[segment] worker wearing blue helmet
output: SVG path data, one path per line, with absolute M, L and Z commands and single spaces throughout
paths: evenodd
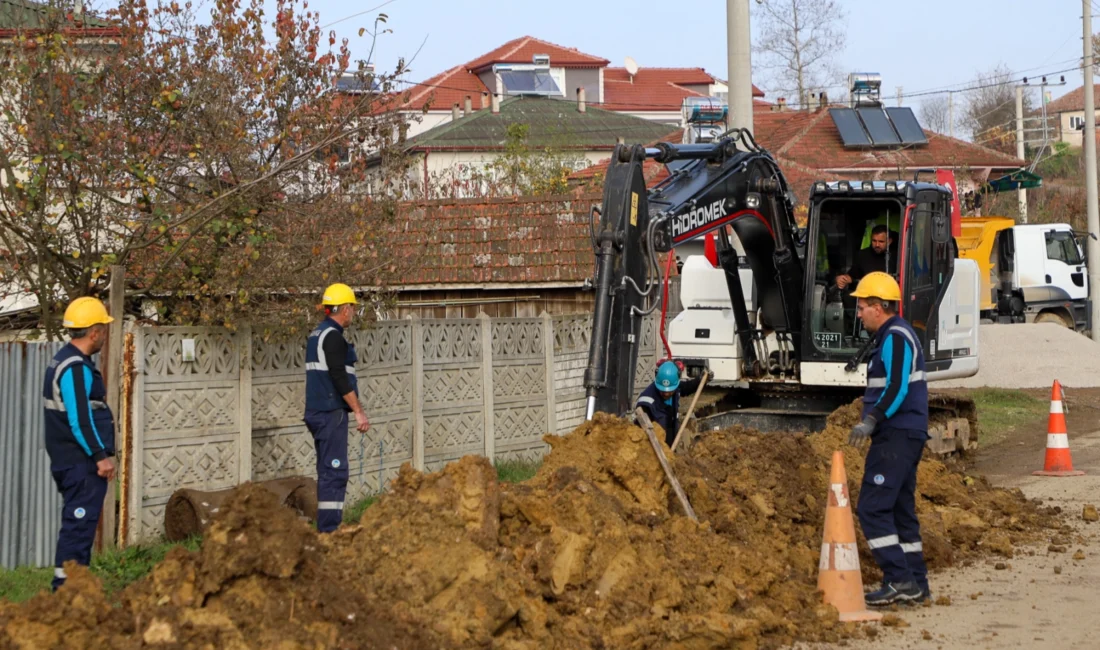
M 635 406 L 644 409 L 654 424 L 658 424 L 665 430 L 666 444 L 672 446 L 679 427 L 679 402 L 681 394 L 691 394 L 696 391 L 703 376 L 692 380 L 682 381 L 680 369 L 673 361 L 664 361 L 658 368 L 656 378 L 641 394 Z M 708 381 L 714 376 L 708 370 Z

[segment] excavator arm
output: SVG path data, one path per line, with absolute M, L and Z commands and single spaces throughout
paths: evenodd
M 794 246 L 797 228 L 793 215 L 793 197 L 775 160 L 754 142 L 749 132 L 741 130 L 708 144 L 618 145 L 614 151 L 605 179 L 602 208 L 593 214 L 592 243 L 596 255 L 594 324 L 584 381 L 587 400 L 586 419 L 591 419 L 596 411 L 622 415 L 631 409 L 642 319 L 659 308 L 658 255 L 714 231 L 745 359 L 746 373 L 751 376 L 762 368 L 752 343 L 759 330 L 751 327 L 738 271 L 738 257 L 726 229 L 731 227 L 741 242 L 754 275 L 764 325 L 797 349 L 800 338 L 803 285 L 802 261 Z M 676 168 L 665 181 L 647 191 L 643 173 L 644 163 L 651 159 Z

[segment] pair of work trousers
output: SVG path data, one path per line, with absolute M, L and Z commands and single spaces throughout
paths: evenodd
M 317 462 L 318 505 L 317 528 L 319 532 L 326 533 L 336 530 L 342 521 L 342 513 L 349 474 L 348 461 L 348 434 L 349 420 L 347 411 L 337 410 L 335 411 L 306 411 L 305 422 L 314 439 Z
M 858 517 L 874 558 L 884 575 L 884 581 L 889 583 L 914 582 L 922 589 L 928 590 L 927 568 L 925 564 L 915 501 L 917 469 L 927 437 L 927 432 L 896 429 L 883 429 L 874 435 L 867 457 L 857 510 Z
M 74 466 L 52 471 L 52 476 L 63 499 L 62 518 L 56 549 L 54 578 L 51 584 L 53 590 L 58 589 L 66 580 L 63 563 L 71 559 L 84 566 L 89 566 L 97 528 L 108 486 L 107 480 L 99 476 L 96 463 L 89 457 L 85 462 Z

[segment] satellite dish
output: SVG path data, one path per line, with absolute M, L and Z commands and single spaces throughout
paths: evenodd
M 628 73 L 632 76 L 636 75 L 639 69 L 638 65 L 635 60 L 631 56 L 627 56 L 625 60 L 625 68 Z

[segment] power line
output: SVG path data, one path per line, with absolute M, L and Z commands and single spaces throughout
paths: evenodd
M 370 9 L 353 14 L 324 25 L 319 28 L 321 29 L 325 29 L 332 26 L 353 18 L 367 14 L 382 8 L 397 1 L 395 0 L 388 0 L 381 4 Z

